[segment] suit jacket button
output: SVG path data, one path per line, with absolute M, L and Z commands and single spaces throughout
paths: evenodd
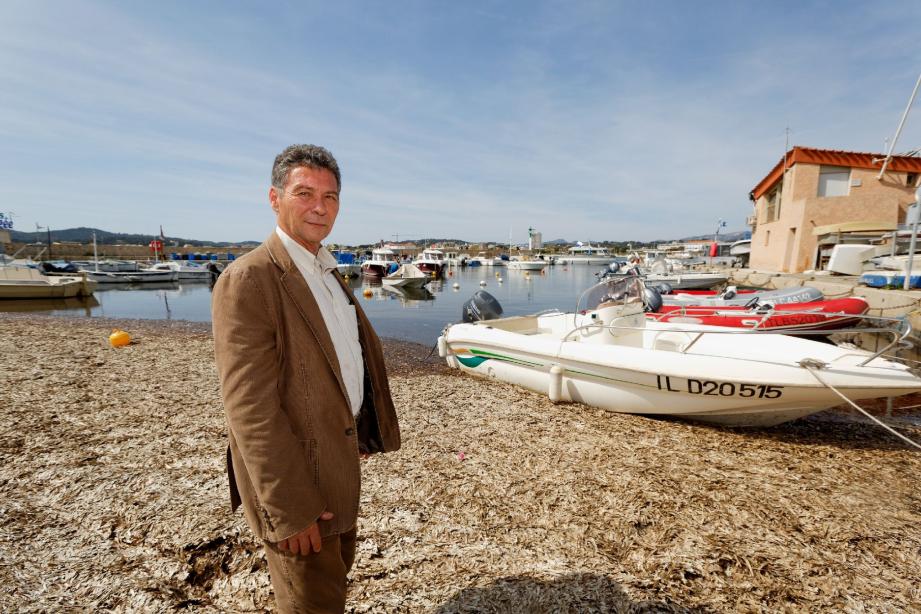
M 346 429 L 345 434 L 347 436 L 352 436 L 354 432 L 354 428 L 350 427 Z

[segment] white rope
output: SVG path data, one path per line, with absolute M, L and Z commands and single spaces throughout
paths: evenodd
M 900 439 L 921 451 L 921 445 L 898 432 L 891 427 L 872 415 L 848 398 L 834 387 L 826 382 L 819 376 L 815 367 L 809 364 L 801 365 L 808 370 L 819 382 L 831 390 L 853 407 L 870 419 Z

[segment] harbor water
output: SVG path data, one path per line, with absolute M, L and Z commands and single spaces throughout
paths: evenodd
M 360 277 L 348 280 L 356 298 L 381 336 L 432 345 L 446 324 L 459 321 L 463 304 L 478 290 L 485 290 L 497 298 L 506 315 L 524 315 L 550 309 L 573 310 L 580 293 L 597 281 L 596 274 L 604 268 L 597 265 L 547 266 L 543 272 L 528 272 L 497 267 L 451 268 L 443 280 L 434 280 L 421 290 L 402 290 L 385 286 Z M 0 301 L 0 311 L 25 312 L 72 317 L 169 320 L 210 321 L 211 289 L 208 283 L 182 281 L 170 283 L 153 283 L 133 285 L 100 285 L 92 297 L 50 300 L 16 300 Z

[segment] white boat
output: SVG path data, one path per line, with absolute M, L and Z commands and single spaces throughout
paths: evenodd
M 394 272 L 385 276 L 381 280 L 383 284 L 396 287 L 413 288 L 421 288 L 433 279 L 433 274 L 427 273 L 423 271 L 415 265 L 411 263 L 404 263 Z
M 177 281 L 179 275 L 178 271 L 169 270 L 165 271 L 144 271 L 124 272 L 82 271 L 91 279 L 99 283 L 106 284 L 127 284 L 150 283 L 157 283 Z
M 425 249 L 412 263 L 425 273 L 433 274 L 437 277 L 442 277 L 444 266 L 444 255 L 442 251 L 434 248 Z
M 569 248 L 569 254 L 557 257 L 557 263 L 567 265 L 577 264 L 604 265 L 609 264 L 614 260 L 614 256 L 608 252 L 607 248 L 603 247 L 593 246 L 590 243 L 586 245 L 579 244 Z
M 511 260 L 507 263 L 507 267 L 511 270 L 536 271 L 541 271 L 549 265 L 548 261 L 531 259 L 520 259 L 516 260 Z
M 387 275 L 392 264 L 395 264 L 395 252 L 388 248 L 373 248 L 371 258 L 364 261 L 361 265 L 361 271 L 364 276 L 375 278 L 381 278 Z
M 337 262 L 337 270 L 342 277 L 353 277 L 358 276 L 361 272 L 361 266 L 354 252 L 339 250 L 334 250 L 331 253 Z
M 552 400 L 579 402 L 617 412 L 677 417 L 733 426 L 771 426 L 841 404 L 834 388 L 852 400 L 898 396 L 921 390 L 921 381 L 907 366 L 872 353 L 789 336 L 713 327 L 647 322 L 643 310 L 643 283 L 636 278 L 605 281 L 589 289 L 581 298 L 574 313 L 554 313 L 486 320 L 447 326 L 438 342 L 439 353 L 451 366 L 469 373 L 512 383 L 549 395 Z M 901 332 L 902 340 L 911 331 L 907 324 Z
M 472 262 L 477 262 L 479 266 L 501 266 L 504 264 L 501 258 L 497 257 L 491 258 L 486 255 L 486 252 L 478 252 L 477 256 L 471 259 Z
M 210 281 L 214 274 L 205 266 L 191 262 L 183 261 L 169 261 L 155 264 L 153 266 L 142 269 L 142 271 L 165 272 L 169 272 L 173 271 L 177 273 L 177 279 L 190 281 L 194 280 L 203 281 Z
M 43 299 L 66 298 L 81 296 L 90 296 L 97 286 L 96 282 L 82 275 L 68 276 L 46 276 L 36 269 L 30 267 L 10 266 L 0 267 L 0 299 Z
M 92 261 L 72 261 L 80 270 L 91 271 L 114 272 L 134 272 L 140 270 L 140 265 L 135 261 L 104 259 L 106 260 Z

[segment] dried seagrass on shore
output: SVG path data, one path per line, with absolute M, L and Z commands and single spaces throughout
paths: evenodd
M 356 612 L 681 611 L 907 611 L 921 603 L 921 458 L 879 429 L 838 414 L 826 414 L 768 430 L 738 431 L 614 414 L 577 405 L 551 405 L 546 397 L 503 384 L 464 377 L 416 362 L 428 349 L 392 342 L 386 348 L 405 441 L 403 451 L 366 460 L 358 555 L 350 586 L 349 609 Z M 254 611 L 273 606 L 265 564 L 240 515 L 228 512 L 224 466 L 224 426 L 207 328 L 192 324 L 123 323 L 135 337 L 133 345 L 116 351 L 105 344 L 111 321 L 1 316 L 0 331 L 0 611 L 80 609 Z M 921 428 L 903 427 L 917 440 Z

